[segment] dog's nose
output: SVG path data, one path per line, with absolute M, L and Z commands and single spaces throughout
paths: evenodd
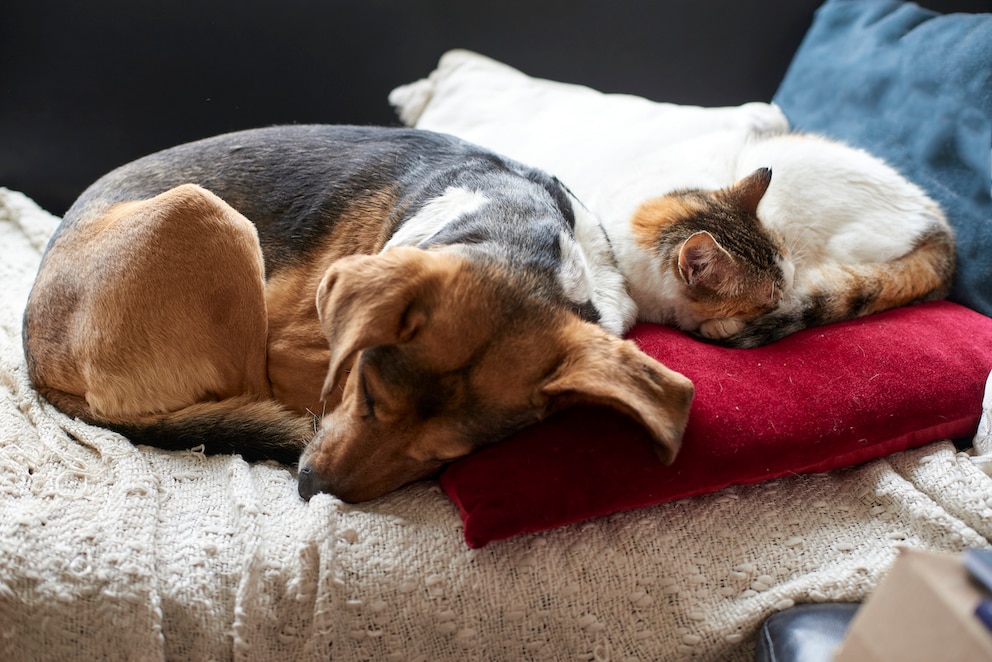
M 324 480 L 316 473 L 311 465 L 306 465 L 300 468 L 298 475 L 298 492 L 301 498 L 307 501 L 314 495 L 321 492 L 328 492 L 330 486 L 328 482 Z

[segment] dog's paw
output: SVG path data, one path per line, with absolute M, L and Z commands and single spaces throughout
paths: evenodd
M 715 318 L 704 321 L 700 326 L 698 331 L 701 336 L 711 340 L 721 340 L 729 338 L 742 331 L 746 326 L 744 322 L 738 319 L 732 318 Z

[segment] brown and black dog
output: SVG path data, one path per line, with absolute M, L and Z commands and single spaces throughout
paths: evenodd
M 233 133 L 171 148 L 125 165 L 95 182 L 73 205 L 50 241 L 25 311 L 24 342 L 32 384 L 58 409 L 91 423 L 120 431 L 135 442 L 175 449 L 203 444 L 209 452 L 237 452 L 249 459 L 299 460 L 299 492 L 305 498 L 324 490 L 350 502 L 369 499 L 434 473 L 444 464 L 577 402 L 608 405 L 633 417 L 649 431 L 661 459 L 670 462 L 678 450 L 693 393 L 692 384 L 614 334 L 628 323 L 634 311 L 599 224 L 556 179 L 449 136 L 417 130 L 296 125 Z

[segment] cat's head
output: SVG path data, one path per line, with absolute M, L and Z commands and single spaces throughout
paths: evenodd
M 679 290 L 671 310 L 673 320 L 680 328 L 717 339 L 731 335 L 746 322 L 769 312 L 777 306 L 785 289 L 791 285 L 792 268 L 783 239 L 778 233 L 762 224 L 756 210 L 771 181 L 772 171 L 768 168 L 760 168 L 732 185 L 715 191 L 694 189 L 679 190 L 644 203 L 633 216 L 631 227 L 637 243 L 652 253 L 660 270 L 668 270 L 673 277 L 664 279 Z

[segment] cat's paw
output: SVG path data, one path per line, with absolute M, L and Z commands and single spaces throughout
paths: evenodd
M 708 339 L 715 340 L 722 340 L 733 336 L 741 331 L 746 327 L 745 322 L 734 318 L 715 318 L 703 321 L 698 330 L 699 334 Z

